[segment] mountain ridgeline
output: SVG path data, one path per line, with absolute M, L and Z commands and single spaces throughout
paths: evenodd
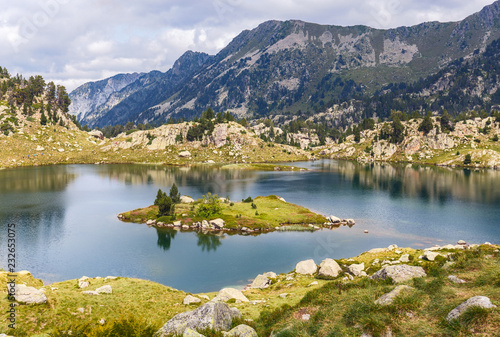
M 160 124 L 172 117 L 188 119 L 198 116 L 209 106 L 218 111 L 228 111 L 240 117 L 253 118 L 282 116 L 285 120 L 297 115 L 310 116 L 330 110 L 335 106 L 347 103 L 351 108 L 339 113 L 345 118 L 338 118 L 336 126 L 361 120 L 366 117 L 388 117 L 392 108 L 405 111 L 446 110 L 452 115 L 478 108 L 487 110 L 499 103 L 498 82 L 498 67 L 500 28 L 500 0 L 459 22 L 438 23 L 430 22 L 413 26 L 384 30 L 361 26 L 342 27 L 316 24 L 299 21 L 267 21 L 252 30 L 243 31 L 215 56 L 189 51 L 179 58 L 171 69 L 164 73 L 156 71 L 144 74 L 119 75 L 99 82 L 87 83 L 72 92 L 70 112 L 77 115 L 79 121 L 92 127 L 100 127 L 130 122 Z

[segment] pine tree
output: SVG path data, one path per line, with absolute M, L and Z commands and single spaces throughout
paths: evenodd
M 433 125 L 431 117 L 431 113 L 429 112 L 423 120 L 419 126 L 418 130 L 421 131 L 426 135 L 433 129 Z
M 154 205 L 158 206 L 161 198 L 167 195 L 160 189 L 159 189 L 157 193 L 156 200 L 155 198 Z
M 158 205 L 159 211 L 157 216 L 160 217 L 170 215 L 172 214 L 173 204 L 172 200 L 169 196 L 163 195 L 161 199 L 158 201 Z
M 46 125 L 47 123 L 47 119 L 44 113 L 42 112 L 40 123 L 42 125 Z
M 169 195 L 173 203 L 175 204 L 180 202 L 180 194 L 177 187 L 175 183 L 174 183 L 171 188 L 169 194 Z

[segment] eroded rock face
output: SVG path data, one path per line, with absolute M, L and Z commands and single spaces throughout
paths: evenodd
M 213 300 L 192 311 L 181 313 L 176 315 L 161 328 L 156 332 L 155 336 L 166 336 L 170 334 L 181 334 L 188 328 L 201 330 L 208 328 L 225 331 L 230 329 L 233 318 L 241 316 L 238 310 L 234 308 L 232 309 L 226 304 L 220 301 Z
M 457 318 L 470 307 L 476 306 L 488 309 L 492 308 L 496 308 L 496 306 L 492 304 L 490 298 L 483 296 L 475 296 L 462 303 L 447 314 L 446 321 L 450 321 Z
M 317 267 L 314 261 L 314 260 L 311 259 L 309 260 L 302 261 L 296 264 L 296 273 L 306 275 L 310 275 L 314 274 L 317 270 Z
M 319 266 L 319 270 L 318 274 L 322 276 L 333 277 L 337 277 L 340 272 L 342 272 L 341 268 L 335 260 L 328 258 L 324 260 L 323 260 Z
M 392 291 L 383 295 L 374 302 L 377 304 L 384 305 L 388 305 L 393 303 L 394 299 L 404 292 L 408 292 L 414 289 L 414 288 L 404 285 L 400 285 L 396 287 L 392 290 Z
M 396 265 L 386 266 L 381 269 L 371 276 L 371 279 L 384 279 L 390 278 L 396 283 L 402 282 L 413 278 L 420 277 L 425 277 L 426 273 L 422 267 L 405 265 L 406 264 Z

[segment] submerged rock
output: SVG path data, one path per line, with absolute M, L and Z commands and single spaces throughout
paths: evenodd
M 462 303 L 447 314 L 446 321 L 450 321 L 457 318 L 470 307 L 476 306 L 479 307 L 488 309 L 492 308 L 496 308 L 496 306 L 492 304 L 490 298 L 483 296 L 475 296 Z

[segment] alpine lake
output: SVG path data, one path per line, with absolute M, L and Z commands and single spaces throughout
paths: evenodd
M 292 271 L 298 261 L 312 259 L 318 264 L 325 258 L 345 258 L 355 256 L 370 249 L 395 244 L 401 247 L 425 248 L 435 245 L 453 244 L 462 239 L 470 243 L 490 242 L 500 244 L 500 170 L 472 170 L 379 163 L 362 164 L 348 161 L 322 160 L 287 164 L 307 170 L 303 171 L 264 171 L 225 169 L 211 165 L 187 167 L 136 165 L 76 165 L 20 168 L 0 171 L 0 250 L 0 267 L 7 269 L 7 241 L 9 224 L 15 224 L 16 254 L 16 271 L 27 270 L 46 283 L 79 278 L 84 275 L 91 277 L 120 276 L 147 279 L 192 293 L 215 291 L 227 286 L 241 288 L 258 274 L 270 271 L 280 273 Z M 321 214 L 355 219 L 356 225 L 308 232 L 271 232 L 258 235 L 242 235 L 235 232 L 207 233 L 150 227 L 144 224 L 122 222 L 116 217 L 119 213 L 151 205 L 159 188 L 167 192 L 175 181 L 181 193 L 197 199 L 208 192 L 235 200 L 259 196 L 276 195 Z

